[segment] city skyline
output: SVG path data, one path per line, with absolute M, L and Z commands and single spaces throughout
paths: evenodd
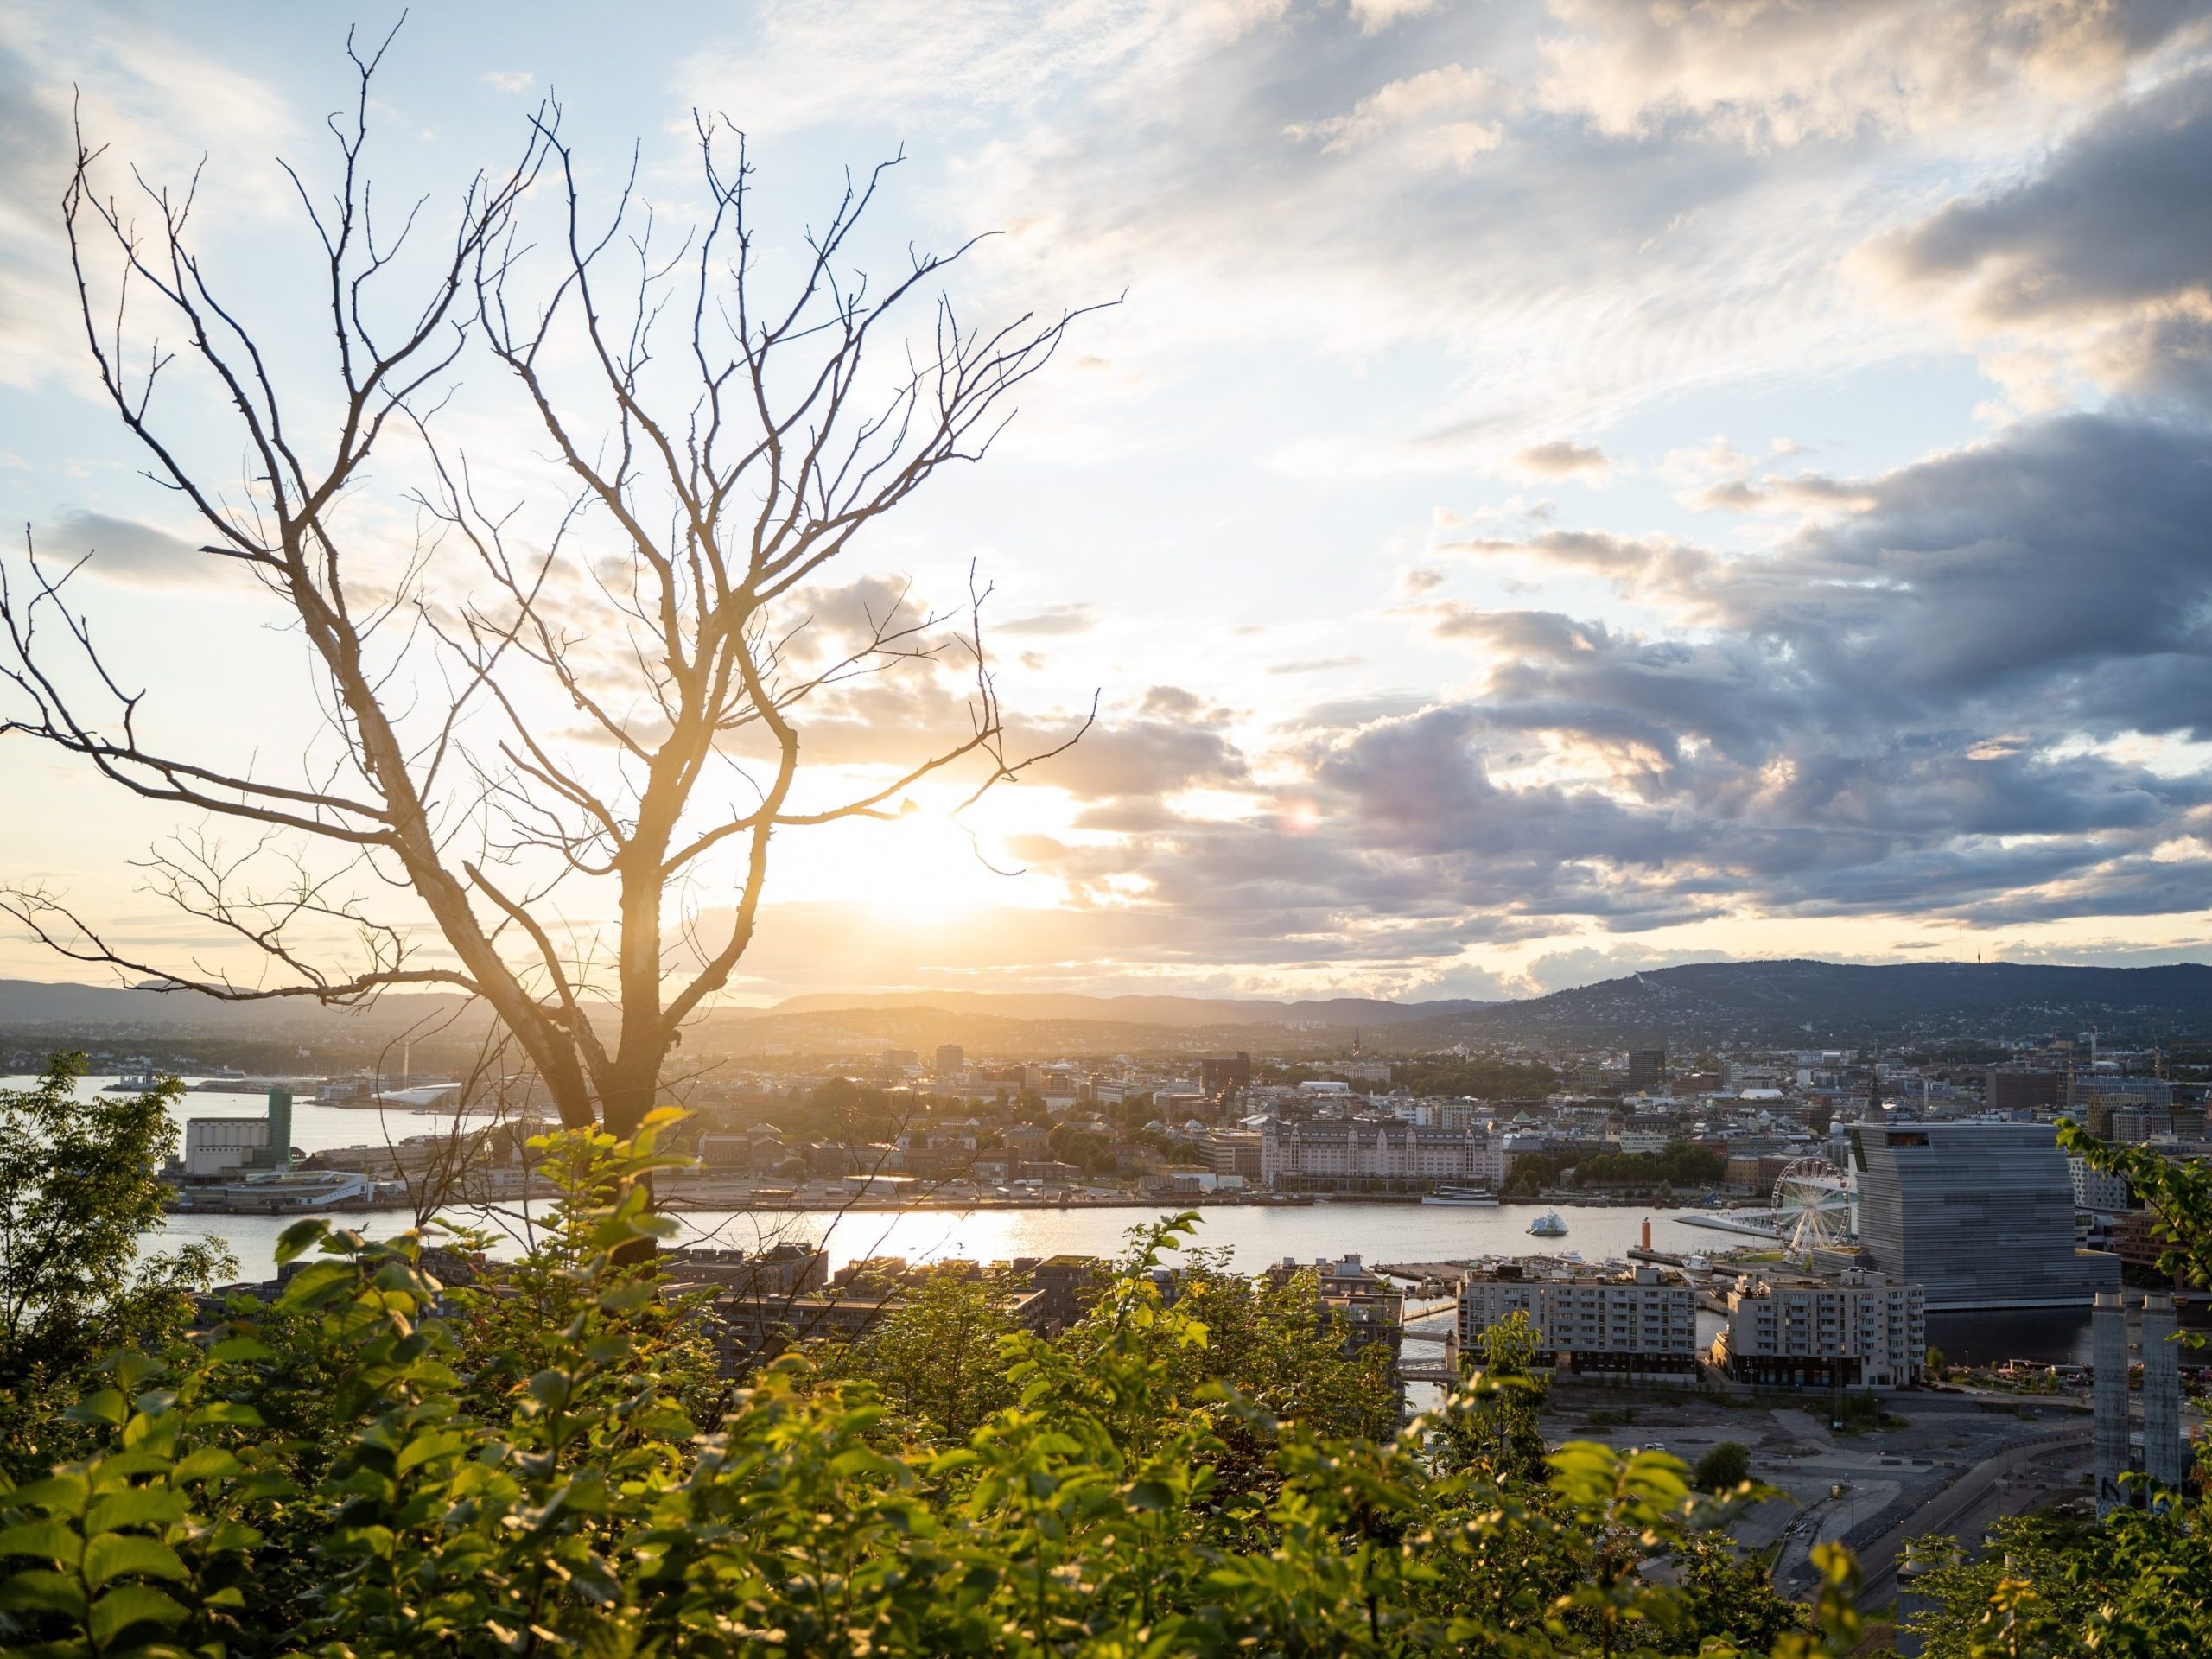
M 510 163 L 529 112 L 557 91 L 592 193 L 612 191 L 638 138 L 640 191 L 680 225 L 694 105 L 745 129 L 775 255 L 830 209 L 843 175 L 900 151 L 861 251 L 874 269 L 993 229 L 948 284 L 976 316 L 1090 307 L 989 457 L 880 524 L 810 609 L 831 635 L 964 601 L 973 566 L 1016 735 L 1046 747 L 1100 713 L 1076 747 L 953 820 L 956 785 L 915 788 L 912 812 L 780 842 L 762 930 L 730 991 L 739 1001 L 868 986 L 1497 998 L 1722 956 L 2152 963 L 2205 957 L 2212 894 L 2203 665 L 2212 649 L 2212 306 L 2202 245 L 2212 144 L 2212 32 L 2202 7 L 1632 4 L 1100 4 L 1048 8 L 760 7 L 730 19 L 677 9 L 635 20 L 610 54 L 582 29 L 513 35 L 489 13 L 409 21 L 371 116 L 394 198 L 445 203 L 475 168 Z M 338 22 L 244 6 L 185 36 L 166 10 L 30 6 L 0 22 L 0 79 L 15 109 L 0 214 L 0 499 L 56 562 L 90 553 L 79 597 L 151 691 L 149 718 L 251 758 L 306 741 L 297 651 L 242 578 L 211 570 L 92 384 L 58 227 L 73 95 L 91 139 L 177 183 L 207 155 L 197 211 L 213 266 L 303 356 L 315 350 L 313 313 L 277 280 L 303 229 L 274 156 L 327 171 L 321 117 L 348 92 Z M 41 810 L 11 829 L 6 881 L 52 883 L 155 957 L 220 950 L 133 891 L 130 860 L 179 822 L 8 741 L 0 788 Z M 864 788 L 884 777 L 883 736 L 958 729 L 960 676 L 919 664 L 835 691 L 813 728 L 833 784 Z M 480 367 L 454 411 L 490 478 L 529 493 L 536 453 Z M 90 977 L 11 936 L 0 974 Z M 406 530 L 403 500 L 371 480 L 363 509 L 383 534 Z M 706 884 L 671 908 L 707 923 L 726 900 Z

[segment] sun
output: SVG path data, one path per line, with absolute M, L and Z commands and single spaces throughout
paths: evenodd
M 905 925 L 944 925 L 982 917 L 994 910 L 1045 902 L 1044 888 L 1054 885 L 1010 858 L 992 837 L 940 812 L 922 810 L 887 821 L 858 821 L 836 825 L 794 840 L 777 868 L 772 899 L 836 903 L 857 908 L 871 917 Z

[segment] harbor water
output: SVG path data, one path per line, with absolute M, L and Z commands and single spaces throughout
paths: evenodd
M 1534 1203 L 1488 1208 L 1348 1200 L 1295 1206 L 1205 1205 L 1192 1246 L 1227 1252 L 1232 1266 L 1250 1272 L 1287 1256 L 1307 1262 L 1357 1254 L 1370 1266 L 1466 1261 L 1474 1256 L 1574 1253 L 1592 1262 L 1619 1256 L 1638 1242 L 1643 1222 L 1650 1220 L 1653 1246 L 1667 1252 L 1711 1255 L 1752 1240 L 1683 1223 L 1662 1210 Z M 1153 1203 L 1063 1210 L 1054 1207 L 828 1211 L 700 1211 L 678 1214 L 682 1242 L 754 1249 L 786 1240 L 821 1245 L 834 1268 L 865 1256 L 897 1255 L 912 1262 L 963 1259 L 985 1262 L 1060 1254 L 1112 1256 L 1126 1249 L 1128 1231 L 1178 1207 Z M 1929 1315 L 1929 1339 L 1955 1363 L 2017 1358 L 2048 1363 L 2088 1360 L 2088 1309 Z M 300 1102 L 293 1107 L 293 1142 L 304 1153 L 436 1132 L 451 1122 L 450 1114 L 351 1109 Z M 273 1274 L 275 1243 L 290 1217 L 181 1214 L 168 1217 L 161 1237 L 218 1236 L 238 1261 L 241 1280 L 263 1280 Z M 187 1093 L 176 1116 L 255 1116 L 265 1109 L 260 1094 Z M 397 1208 L 333 1217 L 335 1223 L 376 1236 L 413 1225 L 412 1212 Z M 457 1212 L 454 1220 L 489 1228 L 516 1249 L 522 1231 L 519 1205 L 505 1214 Z M 1554 1206 L 1568 1228 L 1560 1238 L 1531 1237 L 1529 1224 Z M 116 1079 L 85 1078 L 79 1089 L 89 1095 Z M 16 1077 L 4 1086 L 22 1089 L 33 1080 Z

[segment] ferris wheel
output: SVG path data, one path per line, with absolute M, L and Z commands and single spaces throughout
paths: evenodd
M 1849 1229 L 1851 1196 L 1846 1175 L 1831 1160 L 1821 1156 L 1793 1160 L 1777 1179 L 1771 1198 L 1776 1227 L 1792 1251 L 1807 1252 L 1836 1243 Z

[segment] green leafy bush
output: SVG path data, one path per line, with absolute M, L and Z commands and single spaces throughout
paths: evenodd
M 1741 1500 L 1699 1496 L 1676 1459 L 1531 1440 L 1533 1389 L 1510 1332 L 1440 1409 L 1407 1426 L 1358 1390 L 1381 1379 L 1315 1313 L 1308 1287 L 1271 1292 L 1201 1274 L 1171 1303 L 1155 1275 L 1196 1224 L 1176 1217 L 1151 1228 L 1086 1319 L 1052 1341 L 991 1325 L 964 1296 L 918 1301 L 882 1376 L 791 1353 L 731 1386 L 716 1376 L 700 1308 L 673 1300 L 637 1247 L 669 1231 L 645 1194 L 674 1114 L 655 1114 L 633 1142 L 567 1134 L 543 1144 L 565 1194 L 526 1258 L 465 1291 L 442 1287 L 426 1268 L 424 1233 L 377 1243 L 308 1220 L 284 1236 L 291 1275 L 274 1305 L 249 1300 L 158 1358 L 125 1352 L 70 1416 L 90 1438 L 86 1455 L 0 1496 L 0 1643 L 12 1652 L 62 1655 L 1840 1655 L 1861 1641 L 1848 1555 L 1821 1552 L 1827 1586 L 1811 1610 L 1787 1602 L 1713 1529 Z M 995 1345 L 998 1383 L 932 1395 L 921 1361 L 936 1319 Z

